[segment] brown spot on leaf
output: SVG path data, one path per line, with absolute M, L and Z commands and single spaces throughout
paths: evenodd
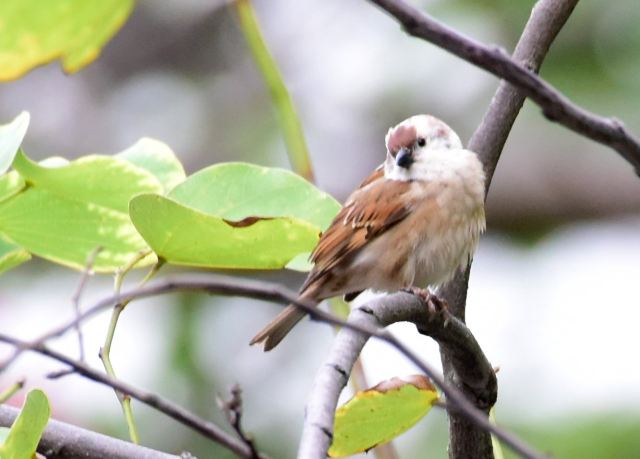
M 238 221 L 235 221 L 224 219 L 223 220 L 225 223 L 235 228 L 242 228 L 250 226 L 260 221 L 265 220 L 270 220 L 274 218 L 268 217 L 264 217 L 250 216 Z
M 421 390 L 426 390 L 435 391 L 435 387 L 427 377 L 423 375 L 411 375 L 400 378 L 401 377 L 395 377 L 381 382 L 368 390 L 373 390 L 384 393 L 388 391 L 398 389 L 408 384 L 410 384 Z

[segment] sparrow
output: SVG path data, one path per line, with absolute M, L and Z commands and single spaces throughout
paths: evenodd
M 366 289 L 385 292 L 391 292 L 403 289 L 424 292 L 427 287 L 435 288 L 451 279 L 457 271 L 466 268 L 478 244 L 479 237 L 485 228 L 484 198 L 485 194 L 485 176 L 482 164 L 474 152 L 464 149 L 458 136 L 447 124 L 430 115 L 415 115 L 389 129 L 385 138 L 386 159 L 349 197 L 326 231 L 321 236 L 310 258 L 314 265 L 299 292 L 299 299 L 317 304 L 326 298 L 342 295 L 350 302 Z M 273 349 L 306 314 L 290 304 L 251 340 L 250 344 L 263 343 L 265 352 Z

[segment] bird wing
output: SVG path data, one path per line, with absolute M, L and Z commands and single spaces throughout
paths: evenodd
M 358 187 L 358 190 L 365 187 L 366 186 L 379 179 L 384 178 L 384 163 L 383 163 L 376 168 L 373 173 L 372 173 L 366 178 L 362 181 Z
M 408 198 L 411 188 L 411 182 L 381 179 L 377 177 L 370 180 L 377 173 L 373 173 L 364 183 L 363 187 L 359 188 L 351 195 L 330 226 L 322 235 L 311 256 L 311 261 L 316 264 L 302 287 L 303 292 L 320 280 L 324 278 L 336 267 L 349 261 L 370 241 L 404 219 L 412 212 L 414 200 Z

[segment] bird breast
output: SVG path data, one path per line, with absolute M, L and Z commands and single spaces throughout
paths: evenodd
M 458 269 L 466 268 L 485 226 L 484 203 L 484 174 L 481 164 L 474 153 L 462 149 L 444 158 L 434 157 L 425 174 L 427 180 L 414 180 L 409 199 L 414 210 L 407 217 L 371 242 L 354 260 L 354 265 L 359 265 L 356 271 L 364 274 L 363 285 L 367 285 L 375 290 L 390 291 L 409 286 L 424 287 L 430 286 L 434 287 L 450 280 Z

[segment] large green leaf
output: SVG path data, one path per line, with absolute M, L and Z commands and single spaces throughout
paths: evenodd
M 98 247 L 102 247 L 94 263 L 94 269 L 99 272 L 112 272 L 125 264 L 139 251 L 147 247 L 144 241 L 136 231 L 126 214 L 93 203 L 89 200 L 83 201 L 62 197 L 37 187 L 33 187 L 0 204 L 0 231 L 29 252 L 57 263 L 77 269 L 84 269 L 88 255 Z
M 168 195 L 168 199 L 150 195 L 139 196 L 131 202 L 130 213 L 136 228 L 158 255 L 173 263 L 216 268 L 280 269 L 295 258 L 291 266 L 297 269 L 309 268 L 300 255 L 313 249 L 322 230 L 326 228 L 340 207 L 334 199 L 299 176 L 288 171 L 242 163 L 223 163 L 203 169 L 176 186 Z
M 0 6 L 0 80 L 16 79 L 34 67 L 61 58 L 64 70 L 69 73 L 75 72 L 97 58 L 102 48 L 123 24 L 133 9 L 134 0 L 102 0 L 98 1 L 76 0 L 1 0 Z
M 50 414 L 49 404 L 46 395 L 40 390 L 31 390 L 28 395 L 20 415 L 15 420 L 5 441 L 0 447 L 0 457 L 3 459 L 31 459 L 34 455 L 38 444 L 48 422 Z
M 163 186 L 165 192 L 169 191 L 186 179 L 184 168 L 171 149 L 164 142 L 149 138 L 142 138 L 132 146 L 115 156 L 115 157 L 129 161 L 135 165 L 147 170 L 155 176 Z
M 0 202 L 11 197 L 21 191 L 25 188 L 26 184 L 22 176 L 20 176 L 16 171 L 12 171 L 0 177 Z
M 272 217 L 292 217 L 309 222 L 321 230 L 326 229 L 340 208 L 340 204 L 334 198 L 318 189 L 300 176 L 283 169 L 265 167 L 244 163 L 224 163 L 208 167 L 194 174 L 170 192 L 168 196 L 179 202 L 207 213 L 231 220 L 240 220 L 249 216 Z
M 183 205 L 171 199 L 155 194 L 145 194 L 133 198 L 130 204 L 130 216 L 135 226 L 157 255 L 174 264 L 217 268 L 272 269 L 281 268 L 292 258 L 299 253 L 310 250 L 318 240 L 318 228 L 304 221 L 291 218 L 248 218 L 238 221 L 226 220 Z
M 421 375 L 414 375 L 403 379 L 393 378 L 365 391 L 360 391 L 348 402 L 336 411 L 333 438 L 333 442 L 329 451 L 329 457 L 343 457 L 366 451 L 380 444 L 386 443 L 411 427 L 429 412 L 433 404 L 438 398 L 437 392 L 428 379 Z
M 22 191 L 0 202 L 0 232 L 8 239 L 31 253 L 61 264 L 83 270 L 88 255 L 98 247 L 102 247 L 94 263 L 94 269 L 101 272 L 111 272 L 125 264 L 141 250 L 146 249 L 147 245 L 132 225 L 128 215 L 128 202 L 134 195 L 146 192 L 162 192 L 162 185 L 151 173 L 124 160 L 111 157 L 92 155 L 55 168 L 44 167 L 31 161 L 20 151 L 14 162 L 15 169 L 24 177 L 28 186 Z M 140 266 L 153 262 L 149 256 Z
M 0 452 L 1 450 L 1 446 L 6 440 L 10 431 L 11 430 L 7 427 L 0 427 Z
M 28 112 L 22 111 L 10 124 L 0 125 L 0 175 L 4 174 L 8 169 L 12 163 L 15 155 L 22 142 L 30 121 L 30 116 Z M 1 22 L 0 23 L 0 31 L 2 31 Z M 0 33 L 1 38 L 3 33 Z M 2 18 L 0 15 L 0 22 Z
M 58 196 L 88 202 L 111 209 L 127 213 L 129 199 L 136 194 L 146 192 L 163 192 L 162 186 L 156 177 L 149 172 L 127 161 L 108 156 L 94 155 L 85 156 L 66 165 L 59 167 L 45 167 L 28 159 L 22 152 L 18 152 L 14 161 L 13 166 L 29 184 L 50 191 Z
M 0 238 L 0 274 L 1 274 L 29 260 L 31 256 L 28 251 L 14 244 L 8 242 Z

